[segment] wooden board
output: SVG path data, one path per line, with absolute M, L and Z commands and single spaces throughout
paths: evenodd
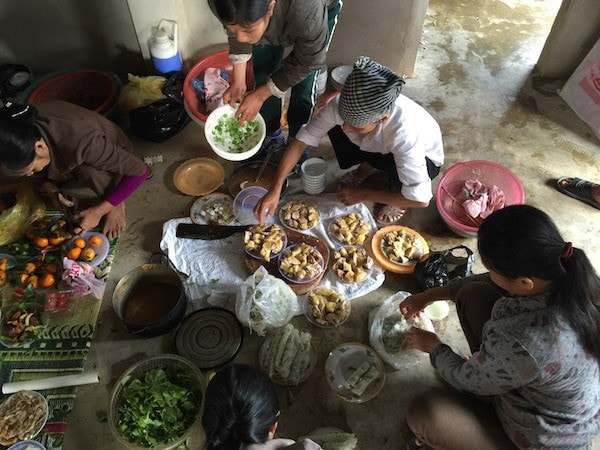
M 301 295 L 306 293 L 318 286 L 327 270 L 329 265 L 330 250 L 326 242 L 318 238 L 288 229 L 286 231 L 288 239 L 288 246 L 303 243 L 313 246 L 320 252 L 324 260 L 325 268 L 322 274 L 313 281 L 306 283 L 294 283 L 284 279 L 279 272 L 277 262 L 277 258 L 273 258 L 270 262 L 254 258 L 246 254 L 245 257 L 245 264 L 250 273 L 254 273 L 261 265 L 265 267 L 268 272 L 272 275 L 283 280 L 293 289 L 296 294 Z

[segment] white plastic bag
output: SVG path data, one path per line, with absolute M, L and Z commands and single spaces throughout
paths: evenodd
M 267 330 L 284 326 L 296 315 L 302 312 L 301 305 L 296 294 L 284 281 L 269 274 L 262 265 L 242 283 L 236 296 L 235 308 L 236 316 L 241 322 L 259 335 L 264 336 Z
M 569 105 L 582 120 L 587 123 L 595 134 L 600 138 L 600 39 L 590 51 L 571 76 L 560 91 L 559 94 Z
M 379 307 L 372 310 L 369 314 L 369 339 L 371 345 L 383 359 L 394 368 L 398 370 L 407 368 L 416 364 L 425 358 L 427 354 L 418 350 L 411 348 L 406 344 L 401 345 L 399 351 L 391 353 L 386 350 L 383 338 L 383 329 L 386 318 L 391 317 L 401 316 L 399 306 L 407 297 L 411 295 L 409 292 L 400 291 L 385 300 Z M 430 320 L 425 314 L 421 314 L 417 317 L 408 321 L 410 325 L 419 327 L 425 330 L 433 332 L 434 328 Z

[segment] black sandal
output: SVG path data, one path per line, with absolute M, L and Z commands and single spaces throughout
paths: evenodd
M 592 194 L 592 188 L 597 184 L 579 178 L 571 177 L 562 177 L 557 180 L 556 186 L 559 191 L 564 194 L 577 199 L 594 207 L 600 210 L 600 202 L 595 200 Z

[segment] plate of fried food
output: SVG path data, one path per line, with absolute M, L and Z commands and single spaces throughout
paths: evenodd
M 288 202 L 281 207 L 279 214 L 280 221 L 284 226 L 296 231 L 307 231 L 315 227 L 320 222 L 320 215 L 317 204 L 314 202 L 299 200 L 294 200 Z
M 360 246 L 350 245 L 333 251 L 332 261 L 333 260 L 331 268 L 337 278 L 346 283 L 355 283 L 363 281 L 367 276 L 372 268 L 374 263 L 373 259 L 369 256 L 365 248 Z
M 421 257 L 429 252 L 429 248 L 427 243 L 423 237 L 417 232 L 410 228 L 398 225 L 392 225 L 380 229 L 374 236 L 371 243 L 373 255 L 377 263 L 385 269 L 395 273 L 406 274 L 413 273 L 414 267 Z
M 328 228 L 328 234 L 334 241 L 342 245 L 363 245 L 371 232 L 371 227 L 367 221 L 365 221 L 360 213 L 351 213 L 345 215 L 339 216 L 330 221 Z
M 336 327 L 344 323 L 349 316 L 351 308 L 350 301 L 346 300 L 344 296 L 332 289 L 324 287 L 318 287 L 309 292 L 307 295 L 305 307 L 305 316 L 309 322 L 319 327 L 328 328 Z
M 229 195 L 217 192 L 206 195 L 195 200 L 190 209 L 190 217 L 192 221 L 197 224 L 205 224 L 228 225 L 232 224 L 235 220 L 233 208 L 233 198 Z
M 285 232 L 279 225 L 275 224 L 270 225 L 264 224 L 260 224 L 250 227 L 244 234 L 244 247 L 247 254 L 257 259 L 262 259 L 267 262 L 276 257 L 287 246 L 287 236 Z
M 278 257 L 278 268 L 281 275 L 284 279 L 293 283 L 308 283 L 318 278 L 324 271 L 325 265 L 323 255 L 315 247 L 305 243 L 288 246 Z

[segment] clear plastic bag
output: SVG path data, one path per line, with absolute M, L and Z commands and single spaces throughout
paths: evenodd
M 265 268 L 261 266 L 243 282 L 236 296 L 235 309 L 237 317 L 241 322 L 259 335 L 264 336 L 268 330 L 286 325 L 294 316 L 302 312 L 301 305 L 296 294 L 284 281 L 269 274 Z
M 423 352 L 409 347 L 407 343 L 402 343 L 397 352 L 391 352 L 387 350 L 384 341 L 384 326 L 386 323 L 386 319 L 395 317 L 401 314 L 399 307 L 404 300 L 411 295 L 409 292 L 400 291 L 388 298 L 378 307 L 372 310 L 369 314 L 369 336 L 370 344 L 380 356 L 380 357 L 394 368 L 398 370 L 405 369 L 414 365 L 426 358 L 427 354 Z M 433 332 L 434 328 L 432 322 L 422 313 L 417 317 L 407 321 L 409 325 L 414 326 Z
M 128 73 L 128 84 L 123 87 L 119 99 L 119 106 L 121 111 L 125 112 L 152 104 L 157 101 L 167 98 L 163 93 L 162 89 L 167 80 L 161 76 L 153 76 L 139 77 Z
M 14 184 L 5 184 L 0 190 L 1 193 L 11 192 L 15 193 L 16 203 L 11 207 L 3 211 L 0 215 L 0 246 L 8 244 L 17 240 L 21 237 L 26 226 L 38 218 L 43 216 L 45 209 L 43 201 L 36 195 L 32 185 L 26 181 Z

